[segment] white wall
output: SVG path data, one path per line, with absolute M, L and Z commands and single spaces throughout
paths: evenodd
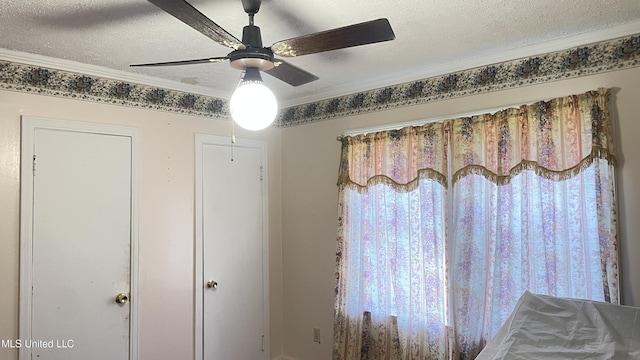
M 617 137 L 620 250 L 622 300 L 624 304 L 640 306 L 640 227 L 640 222 L 635 219 L 640 210 L 640 142 L 637 137 L 640 133 L 640 68 L 626 70 L 454 99 L 374 113 L 336 119 L 282 129 L 283 241 L 284 311 L 284 352 L 290 359 L 307 360 L 323 360 L 331 358 L 332 346 L 333 306 L 337 217 L 337 176 L 341 144 L 335 138 L 346 130 L 432 118 L 447 118 L 460 113 L 472 113 L 580 93 L 602 87 L 613 87 L 612 114 Z M 313 327 L 320 327 L 322 336 L 321 344 L 313 343 Z
M 128 126 L 138 128 L 141 136 L 141 163 L 139 243 L 139 305 L 139 352 L 141 360 L 193 359 L 194 325 L 194 187 L 194 133 L 230 135 L 231 123 L 226 121 L 61 98 L 14 92 L 0 91 L 0 282 L 3 286 L 0 296 L 0 339 L 16 339 L 18 335 L 19 222 L 20 116 L 27 115 Z M 270 258 L 271 350 L 274 358 L 280 358 L 282 339 L 281 211 L 280 164 L 280 130 L 275 128 L 259 132 L 243 132 L 236 128 L 236 137 L 259 138 L 268 142 Z M 17 359 L 17 351 L 0 348 L 0 360 Z

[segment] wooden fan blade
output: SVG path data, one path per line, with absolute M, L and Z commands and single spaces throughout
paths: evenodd
M 137 64 L 133 64 L 129 67 L 152 67 L 165 66 L 186 65 L 208 63 L 226 62 L 230 59 L 227 57 L 212 57 L 214 58 L 209 58 L 189 60 L 178 61 L 164 62 L 153 63 Z
M 280 59 L 275 59 L 273 64 L 277 65 L 271 69 L 264 72 L 272 76 L 293 86 L 299 86 L 319 79 L 318 77 L 302 69 Z
M 392 40 L 395 39 L 395 35 L 387 19 L 383 18 L 371 21 L 302 36 L 277 42 L 270 47 L 273 53 L 280 56 L 291 57 L 317 53 L 351 47 Z
M 236 38 L 184 0 L 148 0 L 148 1 L 211 39 L 222 45 L 236 50 L 245 48 L 241 41 Z

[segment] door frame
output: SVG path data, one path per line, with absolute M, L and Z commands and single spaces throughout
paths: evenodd
M 22 115 L 21 120 L 21 167 L 20 190 L 20 246 L 19 335 L 19 339 L 31 339 L 32 309 L 32 287 L 33 265 L 32 261 L 33 239 L 33 162 L 36 129 L 54 130 L 131 137 L 131 242 L 130 265 L 130 295 L 129 342 L 129 359 L 134 360 L 138 358 L 138 259 L 139 184 L 140 154 L 139 129 L 121 126 L 73 121 Z M 28 360 L 29 349 L 21 348 L 19 352 L 19 360 Z
M 203 325 L 204 280 L 203 273 L 204 269 L 203 262 L 203 205 L 202 201 L 203 189 L 203 146 L 208 145 L 247 148 L 255 148 L 261 150 L 263 167 L 262 176 L 262 185 L 263 195 L 262 199 L 263 221 L 262 227 L 263 253 L 263 289 L 264 359 L 269 359 L 270 355 L 269 316 L 270 309 L 269 304 L 269 256 L 268 199 L 267 144 L 263 141 L 237 138 L 233 144 L 230 137 L 202 134 L 195 134 L 195 251 L 195 267 L 194 286 L 195 290 L 194 303 L 195 330 L 194 345 L 195 360 L 203 360 Z

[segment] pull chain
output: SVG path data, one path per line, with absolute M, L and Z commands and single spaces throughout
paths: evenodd
M 233 163 L 234 159 L 234 145 L 236 141 L 235 136 L 235 122 L 232 118 L 231 123 L 232 121 L 232 126 L 231 145 L 231 160 Z
M 235 136 L 235 122 L 232 117 L 231 119 L 232 125 L 231 145 L 231 161 L 234 161 L 234 145 L 236 141 Z M 243 80 L 246 73 L 246 71 L 243 71 L 242 73 L 239 81 L 236 88 L 239 87 Z

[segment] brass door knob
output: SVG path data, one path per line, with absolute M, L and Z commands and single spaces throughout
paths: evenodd
M 207 282 L 207 288 L 212 289 L 216 289 L 218 285 L 219 284 L 215 281 L 211 280 Z
M 115 301 L 116 303 L 120 304 L 124 304 L 128 301 L 128 297 L 127 295 L 123 293 L 120 293 L 116 296 Z

